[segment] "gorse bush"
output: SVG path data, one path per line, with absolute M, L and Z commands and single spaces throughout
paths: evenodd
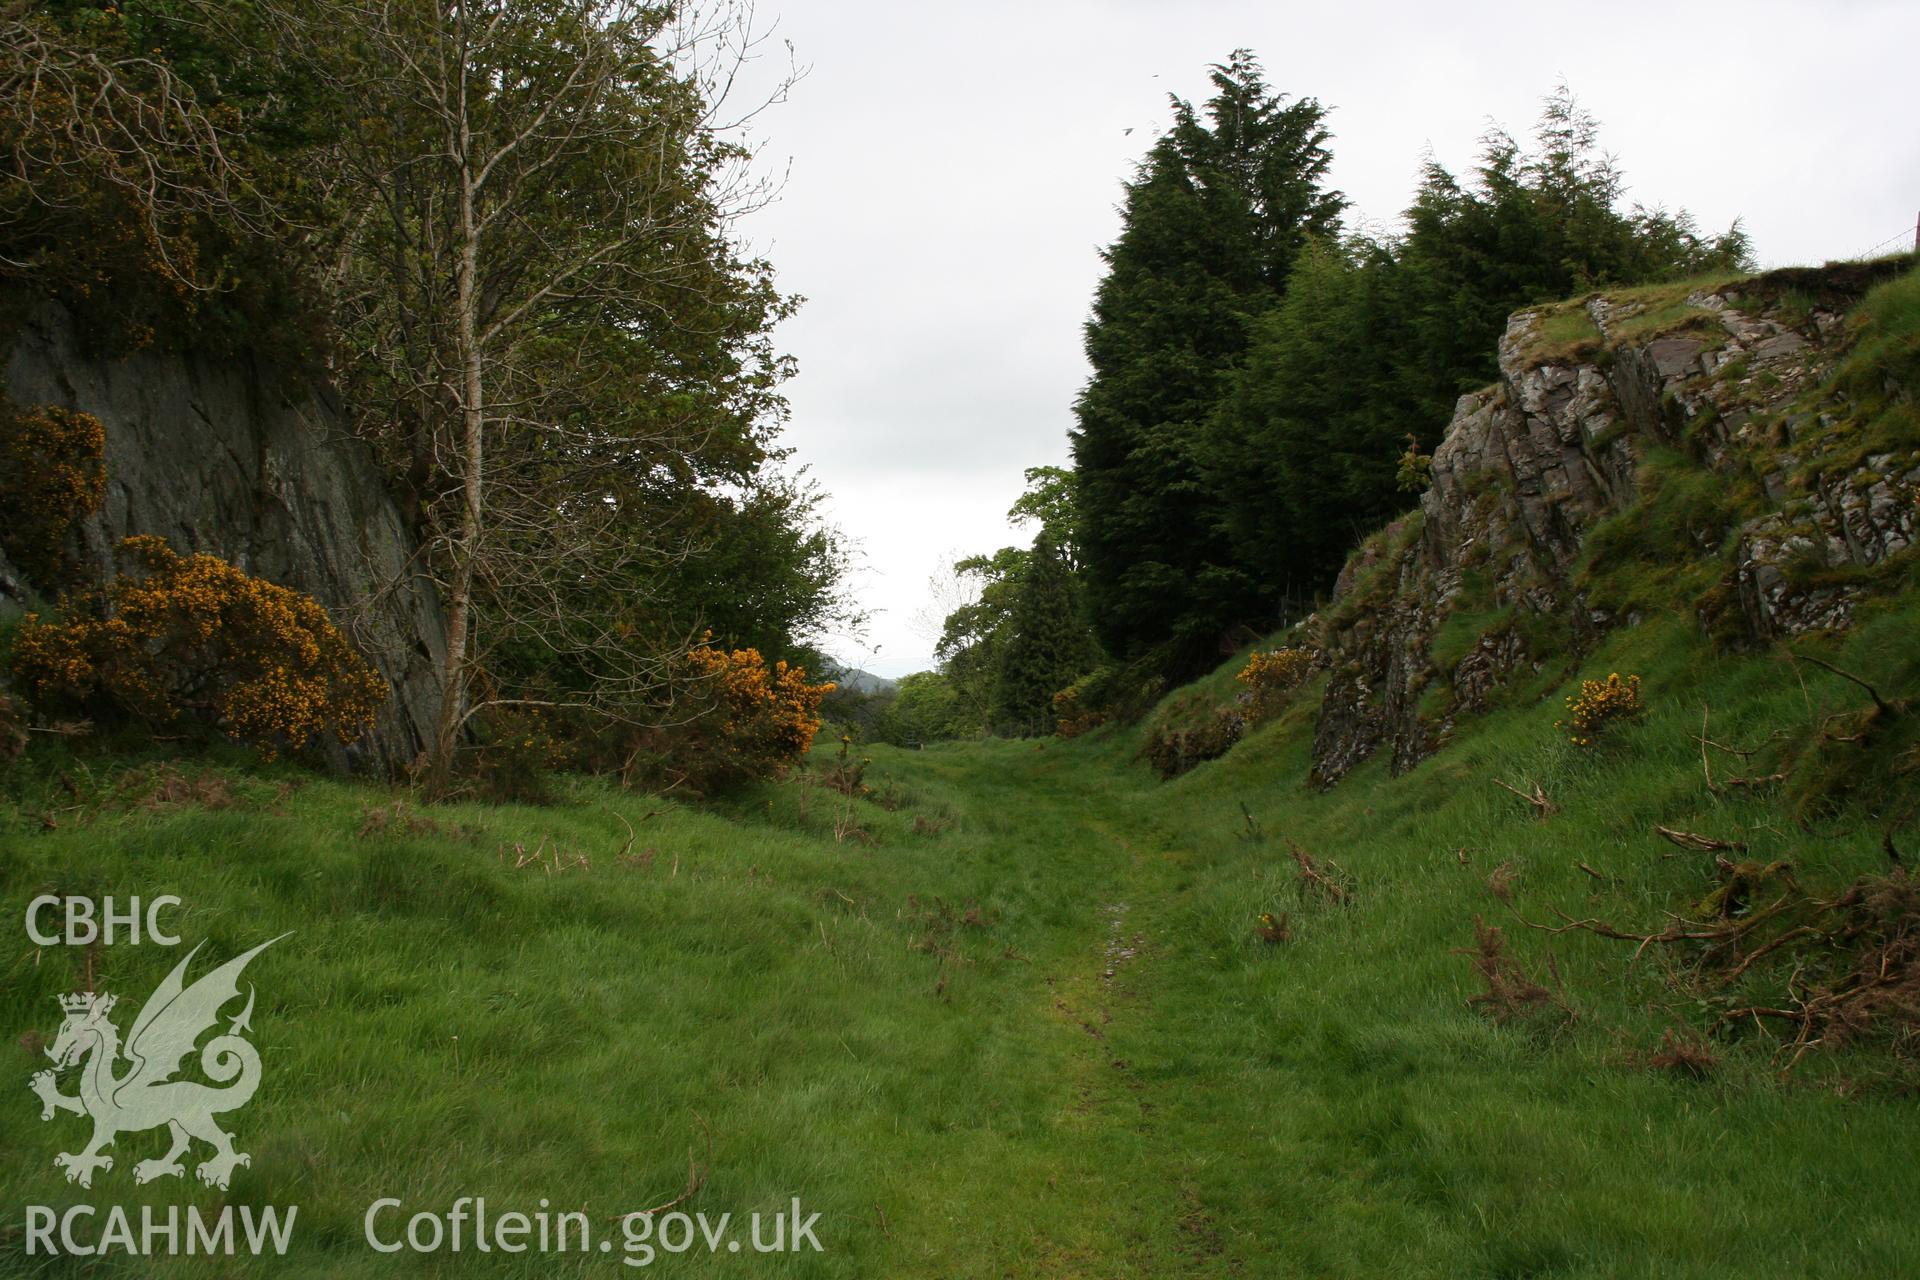
M 1154 726 L 1141 752 L 1163 780 L 1170 779 L 1200 764 L 1223 755 L 1242 739 L 1250 725 L 1245 710 L 1237 705 L 1217 706 L 1194 719 Z
M 1307 648 L 1285 647 L 1269 651 L 1255 652 L 1236 677 L 1243 687 L 1251 718 L 1257 720 L 1276 712 L 1289 694 L 1299 687 L 1312 672 L 1316 656 Z
M 1278 716 L 1312 673 L 1318 658 L 1313 650 L 1295 645 L 1251 652 L 1245 664 L 1227 680 L 1228 668 L 1222 668 L 1218 675 L 1173 696 L 1159 708 L 1149 726 L 1140 752 L 1163 778 L 1170 778 L 1225 754 L 1254 729 Z
M 63 622 L 27 615 L 16 638 L 14 660 L 17 674 L 37 705 L 132 717 L 156 727 L 197 720 L 274 756 L 282 747 L 298 750 L 323 733 L 349 743 L 371 727 L 386 692 L 383 682 L 312 598 L 254 577 L 211 555 L 177 556 L 160 537 L 125 538 L 120 551 L 133 566 L 92 596 L 65 601 Z
M 682 659 L 685 687 L 676 703 L 672 726 L 643 734 L 624 774 L 688 787 L 696 793 L 713 792 L 753 780 L 779 776 L 807 753 L 820 727 L 820 703 L 836 686 L 831 683 L 808 683 L 806 669 L 779 660 L 769 665 L 757 649 L 725 649 L 714 646 L 709 635 Z
M 46 590 L 61 585 L 65 576 L 61 552 L 71 525 L 98 509 L 105 493 L 104 430 L 98 418 L 52 405 L 21 409 L 0 401 L 0 492 L 0 548 L 38 586 Z
M 1645 711 L 1640 697 L 1641 679 L 1637 674 L 1624 677 L 1614 672 L 1604 680 L 1583 679 L 1580 693 L 1566 698 L 1570 718 L 1556 723 L 1567 730 L 1571 741 L 1580 746 L 1591 746 L 1602 732 L 1616 724 L 1638 718 Z
M 1088 686 L 1095 677 L 1089 676 L 1080 679 L 1052 696 L 1051 704 L 1056 736 L 1063 738 L 1075 737 L 1107 722 L 1112 714 L 1107 709 L 1088 705 L 1082 701 Z
M 833 683 L 808 684 L 805 669 L 780 660 L 769 666 L 756 648 L 724 650 L 705 644 L 691 650 L 686 661 L 695 676 L 712 683 L 723 732 L 734 749 L 750 756 L 790 762 L 805 754 L 820 726 L 819 707 L 822 699 L 836 687 Z

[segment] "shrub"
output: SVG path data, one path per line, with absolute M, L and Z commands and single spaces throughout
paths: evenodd
M 674 725 L 645 734 L 623 773 L 685 784 L 697 793 L 712 792 L 753 780 L 779 776 L 807 753 L 820 726 L 819 707 L 834 683 L 808 684 L 804 668 L 781 661 L 769 665 L 755 648 L 727 650 L 712 646 L 709 636 L 687 653 L 681 664 L 686 686 L 673 712 Z
M 234 739 L 253 744 L 271 758 L 282 745 L 297 750 L 322 733 L 350 743 L 371 726 L 386 692 L 380 678 L 310 597 L 256 578 L 211 555 L 178 556 L 157 536 L 125 538 L 120 549 L 133 566 L 88 599 L 66 601 L 66 621 L 44 621 L 32 613 L 24 619 L 15 643 L 15 668 L 33 699 L 43 705 L 67 705 L 128 715 L 157 727 L 193 720 L 213 725 Z
M 1127 665 L 1104 665 L 1070 684 L 1072 712 L 1086 729 L 1107 722 L 1130 723 L 1145 715 L 1166 690 L 1166 679 L 1155 670 L 1156 657 L 1150 656 Z
M 1583 680 L 1580 693 L 1566 698 L 1571 719 L 1557 722 L 1557 727 L 1567 728 L 1572 743 L 1582 746 L 1591 746 L 1599 735 L 1614 724 L 1638 718 L 1645 711 L 1640 698 L 1641 678 L 1635 674 L 1623 677 L 1613 672 L 1604 680 Z
M 1399 459 L 1396 474 L 1396 486 L 1399 492 L 1419 495 L 1432 485 L 1433 456 L 1421 452 L 1417 436 L 1409 432 L 1406 437 L 1408 446 Z
M 99 509 L 105 489 L 103 424 L 90 415 L 52 406 L 18 409 L 0 402 L 0 474 L 7 478 L 0 490 L 0 548 L 37 585 L 46 590 L 62 585 L 65 577 L 62 548 L 72 524 Z
M 471 768 L 466 772 L 477 798 L 496 803 L 551 804 L 555 798 L 551 783 L 553 772 L 568 762 L 569 750 L 556 735 L 559 718 L 538 707 L 501 706 L 489 708 L 477 726 Z
M 1314 654 L 1306 648 L 1284 647 L 1273 651 L 1255 652 L 1236 678 L 1244 688 L 1251 719 L 1260 720 L 1277 712 L 1289 694 L 1300 686 L 1311 673 L 1315 660 Z
M 1155 725 L 1142 751 L 1162 780 L 1169 779 L 1224 754 L 1234 746 L 1245 733 L 1248 723 L 1242 709 L 1236 706 L 1220 706 L 1193 723 L 1172 722 Z
M 1062 738 L 1075 737 L 1107 722 L 1111 715 L 1107 709 L 1084 705 L 1083 700 L 1090 677 L 1083 677 L 1052 696 L 1052 705 L 1056 735 Z

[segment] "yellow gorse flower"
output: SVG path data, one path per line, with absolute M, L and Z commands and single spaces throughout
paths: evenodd
M 1556 727 L 1566 728 L 1573 744 L 1589 747 L 1605 729 L 1616 723 L 1636 718 L 1645 711 L 1640 697 L 1641 679 L 1636 675 L 1622 676 L 1615 671 L 1604 680 L 1583 679 L 1580 693 L 1566 697 L 1570 719 L 1557 722 Z
M 689 672 L 709 685 L 715 700 L 714 715 L 718 722 L 719 746 L 737 758 L 747 772 L 758 774 L 776 772 L 805 755 L 820 727 L 819 705 L 836 687 L 833 683 L 809 684 L 805 669 L 780 660 L 769 666 L 757 649 L 750 648 L 725 650 L 712 645 L 710 635 L 686 655 Z
M 120 544 L 136 571 L 115 577 L 89 609 L 69 606 L 67 621 L 46 622 L 33 614 L 24 619 L 15 644 L 15 667 L 36 700 L 82 702 L 102 699 L 149 723 L 169 724 L 190 716 L 209 720 L 235 739 L 254 744 L 270 757 L 282 744 L 298 750 L 323 732 L 349 743 L 371 726 L 386 695 L 385 684 L 312 598 L 249 575 L 212 555 L 178 556 L 161 538 L 139 535 Z
M 41 588 L 52 589 L 61 575 L 61 551 L 71 524 L 98 510 L 105 493 L 104 428 L 94 416 L 57 407 L 47 406 L 0 413 L 0 529 L 0 546 Z
M 1316 657 L 1310 649 L 1296 647 L 1284 647 L 1275 650 L 1255 652 L 1235 678 L 1244 686 L 1256 717 L 1263 717 L 1277 711 L 1287 695 L 1304 682 L 1312 672 Z

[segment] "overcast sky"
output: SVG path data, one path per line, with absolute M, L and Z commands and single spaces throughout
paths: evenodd
M 1602 144 L 1621 160 L 1634 199 L 1688 208 L 1713 231 L 1742 216 L 1763 265 L 1823 262 L 1910 235 L 1920 203 L 1920 135 L 1913 101 L 1920 3 L 1867 1 L 1559 4 L 1318 3 L 1095 0 L 941 3 L 912 0 L 760 0 L 761 25 L 774 22 L 810 71 L 789 98 L 754 121 L 765 167 L 792 166 L 783 197 L 740 227 L 806 305 L 777 335 L 799 362 L 787 441 L 830 495 L 829 516 L 862 550 L 855 595 L 873 616 L 864 638 L 832 637 L 825 647 L 845 662 L 893 676 L 931 666 L 928 580 L 945 560 L 1023 540 L 1004 520 L 1026 467 L 1067 462 L 1072 401 L 1087 377 L 1080 331 L 1102 269 L 1097 251 L 1116 236 L 1121 185 L 1169 119 L 1168 94 L 1204 100 L 1207 68 L 1241 45 L 1257 52 L 1275 89 L 1331 108 L 1333 179 L 1364 223 L 1390 226 L 1411 199 L 1423 153 L 1465 172 L 1490 121 L 1527 136 L 1544 97 L 1563 77 L 1602 124 Z

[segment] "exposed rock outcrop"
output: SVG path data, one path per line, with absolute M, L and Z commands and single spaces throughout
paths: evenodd
M 1315 735 L 1313 782 L 1327 787 L 1383 747 L 1396 774 L 1414 767 L 1450 733 L 1456 716 L 1483 711 L 1504 682 L 1555 659 L 1528 638 L 1557 633 L 1562 664 L 1607 627 L 1637 621 L 1630 604 L 1622 617 L 1589 599 L 1584 559 L 1596 524 L 1635 509 L 1650 453 L 1661 451 L 1722 495 L 1659 550 L 1671 560 L 1724 566 L 1702 621 L 1726 630 L 1713 612 L 1736 613 L 1739 630 L 1754 641 L 1847 624 L 1862 589 L 1847 570 L 1881 563 L 1914 543 L 1920 451 L 1874 455 L 1858 466 L 1831 466 L 1845 408 L 1822 383 L 1846 337 L 1846 310 L 1894 267 L 1869 265 L 1774 273 L 1708 290 L 1636 290 L 1516 313 L 1499 345 L 1500 381 L 1459 401 L 1417 512 L 1379 535 L 1346 566 L 1317 638 L 1331 673 Z M 1458 636 L 1436 653 L 1442 627 Z
M 19 328 L 5 366 L 5 394 L 19 405 L 61 405 L 93 414 L 106 428 L 107 491 L 102 509 L 76 529 L 77 551 L 97 579 L 111 575 L 114 548 L 124 536 L 140 533 L 163 535 L 176 550 L 216 554 L 250 573 L 309 594 L 324 606 L 393 687 L 375 731 L 340 758 L 358 767 L 390 769 L 413 761 L 430 735 L 439 700 L 434 672 L 443 650 L 445 624 L 436 592 L 370 451 L 350 434 L 337 401 L 324 385 L 284 377 L 263 362 L 151 353 L 106 360 L 85 355 L 64 312 L 43 308 Z M 0 607 L 23 608 L 31 587 L 0 564 Z

